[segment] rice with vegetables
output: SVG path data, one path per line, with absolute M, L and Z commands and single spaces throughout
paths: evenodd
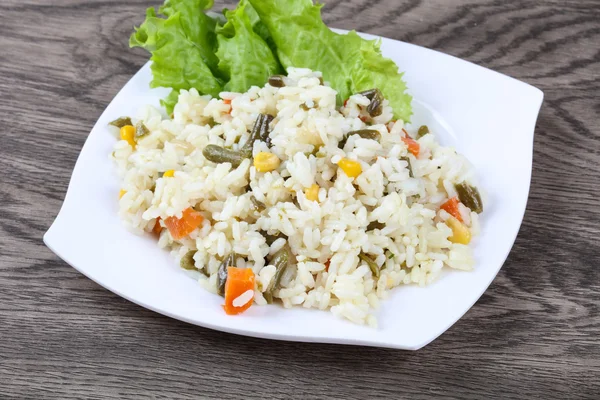
M 376 326 L 376 310 L 393 288 L 403 284 L 426 285 L 435 280 L 445 267 L 471 271 L 474 263 L 469 243 L 478 230 L 478 212 L 483 211 L 472 168 L 467 160 L 451 148 L 441 146 L 427 127 L 406 128 L 401 120 L 394 120 L 392 108 L 377 89 L 351 95 L 340 108 L 336 103 L 336 91 L 324 83 L 320 73 L 300 68 L 287 68 L 288 75 L 272 77 L 263 88 L 254 86 L 244 93 L 222 92 L 219 98 L 199 94 L 195 89 L 181 90 L 171 117 L 152 107 L 143 107 L 137 118 L 114 121 L 121 138 L 111 155 L 122 180 L 118 214 L 134 232 L 158 234 L 158 246 L 169 250 L 184 269 L 192 270 L 203 288 L 225 297 L 225 311 L 235 315 L 251 306 L 270 303 L 326 310 L 356 323 Z

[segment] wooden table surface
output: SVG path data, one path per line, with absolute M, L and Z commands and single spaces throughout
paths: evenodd
M 103 398 L 265 398 L 340 399 L 449 397 L 454 398 L 599 398 L 600 394 L 600 67 L 600 2 L 596 0 L 378 0 L 326 1 L 325 20 L 330 26 L 369 32 L 442 51 L 523 80 L 545 91 L 545 99 L 536 128 L 531 194 L 521 230 L 507 262 L 485 294 L 465 316 L 432 344 L 416 352 L 345 346 L 280 342 L 235 336 L 190 325 L 150 312 L 105 290 L 67 265 L 45 247 L 41 239 L 61 206 L 74 163 L 91 127 L 118 90 L 148 60 L 145 52 L 129 50 L 127 40 L 133 25 L 142 22 L 145 8 L 155 3 L 143 0 L 1 0 L 0 13 L 0 398 L 42 399 Z M 216 8 L 233 5 L 217 1 Z M 506 116 L 506 130 L 510 129 L 510 115 Z

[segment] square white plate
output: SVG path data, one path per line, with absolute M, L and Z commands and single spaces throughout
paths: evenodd
M 159 105 L 159 99 L 166 94 L 165 90 L 149 88 L 151 75 L 148 63 L 123 87 L 101 116 L 89 135 L 76 164 L 64 203 L 56 219 L 44 237 L 45 244 L 61 258 L 91 279 L 120 296 L 159 313 L 194 324 L 227 332 L 266 338 L 312 342 L 341 343 L 409 349 L 418 349 L 430 342 L 450 327 L 477 301 L 497 274 L 512 247 L 524 214 L 530 185 L 534 128 L 543 97 L 540 90 L 522 82 L 445 54 L 383 37 L 382 50 L 384 55 L 394 60 L 405 73 L 405 79 L 414 98 L 414 125 L 427 124 L 445 145 L 452 145 L 469 158 L 476 168 L 481 188 L 489 194 L 481 220 L 482 232 L 474 243 L 476 264 L 474 272 L 446 271 L 438 281 L 425 288 L 410 286 L 396 288 L 378 312 L 379 328 L 373 329 L 338 319 L 328 312 L 297 308 L 288 310 L 276 305 L 251 307 L 245 314 L 232 317 L 222 312 L 222 298 L 207 292 L 181 270 L 167 252 L 158 248 L 154 238 L 134 235 L 125 229 L 117 215 L 119 186 L 114 167 L 108 158 L 116 139 L 108 132 L 107 122 L 123 115 L 135 115 L 138 108 L 144 104 Z

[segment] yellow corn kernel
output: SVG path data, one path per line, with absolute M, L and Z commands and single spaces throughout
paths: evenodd
M 172 170 L 168 170 L 164 172 L 163 177 L 173 177 L 175 171 L 171 169 Z
M 120 138 L 123 140 L 127 141 L 131 146 L 135 148 L 136 143 L 135 140 L 135 127 L 131 125 L 124 125 L 120 130 Z
M 313 184 L 311 187 L 305 190 L 305 196 L 307 200 L 314 201 L 318 201 L 319 190 L 320 188 L 318 184 Z
M 453 233 L 449 240 L 454 243 L 464 244 L 466 245 L 470 243 L 471 238 L 471 234 L 467 226 L 462 223 L 456 218 L 451 216 L 446 220 L 446 224 L 451 228 Z
M 121 189 L 119 193 L 119 199 L 120 199 L 127 193 L 126 190 Z
M 354 178 L 358 176 L 362 173 L 362 168 L 359 162 L 347 159 L 348 158 L 344 158 L 339 161 L 338 166 L 344 171 L 346 175 L 352 178 Z
M 280 161 L 278 157 L 274 154 L 267 152 L 259 152 L 254 158 L 254 166 L 258 172 L 269 172 L 275 170 L 280 165 Z

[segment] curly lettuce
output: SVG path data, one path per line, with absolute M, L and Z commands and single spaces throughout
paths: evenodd
M 271 0 L 249 0 L 261 20 L 267 27 L 276 45 L 279 59 L 284 67 L 304 67 L 323 72 L 324 77 L 338 92 L 340 102 L 355 93 L 372 88 L 379 88 L 392 107 L 396 117 L 408 121 L 411 115 L 411 96 L 406 93 L 406 86 L 396 64 L 391 60 L 382 56 L 380 49 L 380 42 L 363 39 L 354 31 L 342 35 L 331 31 L 321 19 L 321 5 L 314 5 L 312 0 L 295 0 L 291 1 Z
M 224 82 L 218 77 L 213 74 L 203 55 L 206 51 L 202 50 L 201 43 L 205 43 L 209 40 L 206 36 L 202 37 L 197 36 L 203 31 L 187 27 L 193 21 L 180 11 L 173 12 L 165 19 L 159 18 L 153 8 L 149 8 L 146 15 L 146 19 L 131 37 L 130 42 L 131 47 L 142 47 L 151 53 L 151 69 L 153 77 L 150 87 L 167 87 L 175 90 L 195 88 L 204 93 L 216 96 L 222 91 Z M 195 0 L 196 4 L 208 1 Z M 202 33 L 206 35 L 207 29 Z
M 226 76 L 228 80 L 224 87 L 225 91 L 245 92 L 252 86 L 263 86 L 271 75 L 278 74 L 283 71 L 279 62 L 269 46 L 261 36 L 254 31 L 252 23 L 247 10 L 252 8 L 246 1 L 242 0 L 235 10 L 226 12 L 227 22 L 219 31 L 217 55 L 219 59 L 219 68 Z
M 378 87 L 394 110 L 395 117 L 408 121 L 411 115 L 411 98 L 406 92 L 406 86 L 395 63 L 381 55 L 380 42 L 362 39 L 354 30 L 342 36 L 330 30 L 321 19 L 321 5 L 315 5 L 312 0 L 241 0 L 236 9 L 224 11 L 226 21 L 206 14 L 213 5 L 213 0 L 167 0 L 159 10 L 160 17 L 153 7 L 147 10 L 146 19 L 130 37 L 130 46 L 144 48 L 151 53 L 153 79 L 150 87 L 166 87 L 174 89 L 162 104 L 171 112 L 180 90 L 194 88 L 200 92 L 217 97 L 222 90 L 244 92 L 254 85 L 263 86 L 271 75 L 281 73 L 288 67 L 304 67 L 323 72 L 324 77 L 338 93 L 339 103 L 356 92 Z

